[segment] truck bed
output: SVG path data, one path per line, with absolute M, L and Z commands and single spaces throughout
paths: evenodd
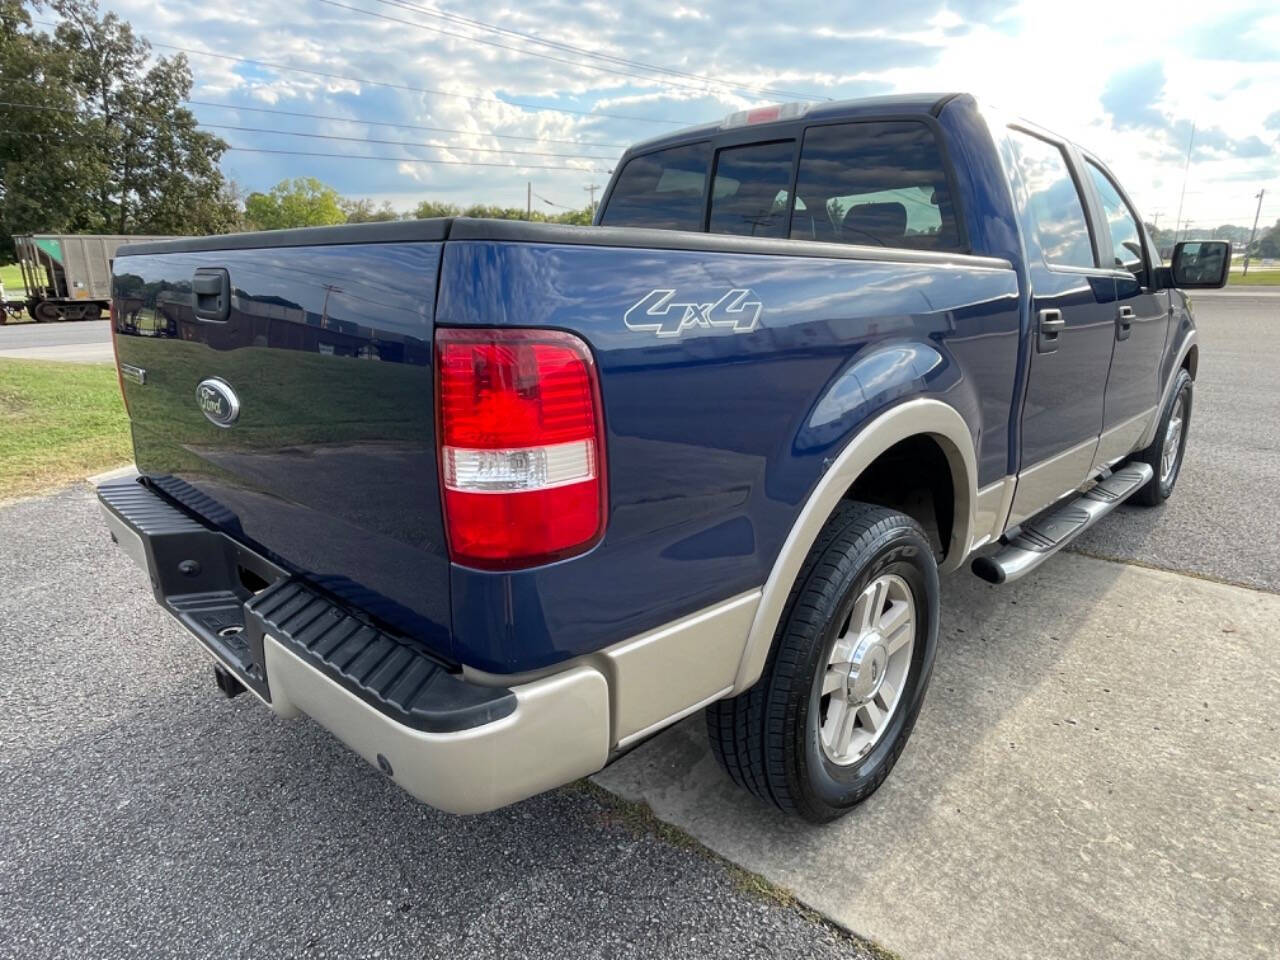
M 594 228 L 459 219 L 194 239 L 129 248 L 116 262 L 116 341 L 140 468 L 151 487 L 340 599 L 349 601 L 447 660 L 497 674 L 536 669 L 594 650 L 762 584 L 823 464 L 854 423 L 908 395 L 943 395 L 974 425 L 981 478 L 1003 476 L 1018 345 L 1017 280 L 1007 261 L 974 256 L 666 231 Z M 508 572 L 451 566 L 443 532 L 433 397 L 432 334 L 436 325 L 570 329 L 590 346 L 601 375 L 609 466 L 609 525 L 592 557 Z M 749 330 L 719 329 L 712 335 L 661 336 L 630 312 L 657 291 L 671 291 L 671 302 L 700 304 L 760 303 L 758 321 Z M 230 307 L 225 321 L 194 316 L 191 289 L 197 271 L 229 273 Z M 195 402 L 197 385 L 211 376 L 235 387 L 240 415 L 231 429 L 210 423 Z

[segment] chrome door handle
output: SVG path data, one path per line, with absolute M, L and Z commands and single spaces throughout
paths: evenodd
M 1132 323 L 1135 317 L 1135 312 L 1132 306 L 1126 305 L 1121 305 L 1118 310 L 1116 325 L 1116 340 L 1124 340 L 1129 337 Z
M 1042 354 L 1056 352 L 1060 334 L 1065 327 L 1065 321 L 1061 314 L 1061 310 L 1054 308 L 1039 310 L 1038 319 L 1037 352 Z

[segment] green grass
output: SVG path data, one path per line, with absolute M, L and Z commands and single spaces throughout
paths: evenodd
M 6 298 L 12 299 L 25 290 L 19 266 L 15 263 L 0 265 L 0 283 L 4 285 Z
M 1234 272 L 1229 275 L 1229 285 L 1275 285 L 1280 286 L 1280 269 L 1261 270 L 1251 266 L 1250 270 L 1247 276 Z
M 115 369 L 110 367 L 0 358 L 0 501 L 43 492 L 129 462 L 132 458 L 128 421 L 120 398 Z

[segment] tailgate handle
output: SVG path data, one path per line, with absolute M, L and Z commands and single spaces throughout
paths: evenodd
M 196 320 L 216 322 L 223 322 L 228 319 L 230 311 L 230 284 L 228 271 L 223 268 L 197 268 L 192 281 L 192 305 Z

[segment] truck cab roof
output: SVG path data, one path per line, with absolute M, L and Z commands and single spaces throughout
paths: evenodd
M 855 119 L 861 117 L 893 115 L 936 115 L 948 101 L 961 94 L 957 92 L 898 94 L 833 101 L 823 101 L 795 104 L 807 108 L 799 115 L 782 116 L 775 120 L 749 122 L 735 128 L 726 128 L 726 118 L 711 122 L 687 127 L 635 143 L 624 154 L 629 155 L 671 145 L 708 138 L 733 129 L 748 127 L 755 133 L 774 127 L 780 128 L 799 122 L 807 124 L 831 120 Z

